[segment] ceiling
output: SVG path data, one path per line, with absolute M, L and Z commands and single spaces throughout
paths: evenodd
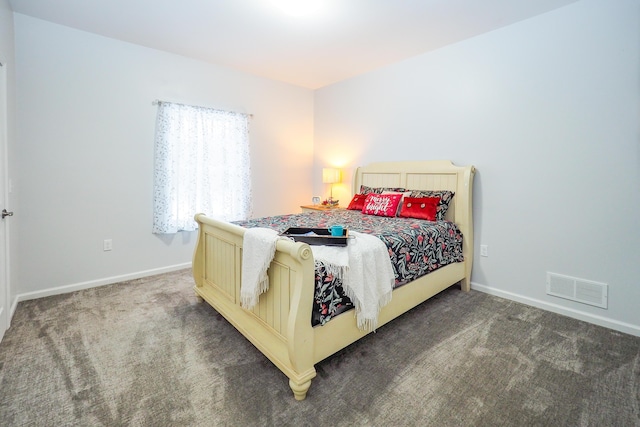
M 9 0 L 14 12 L 115 39 L 169 52 L 308 88 L 315 89 L 499 28 L 572 3 L 578 0 L 90 0 Z M 288 10 L 286 4 L 310 6 L 309 12 Z

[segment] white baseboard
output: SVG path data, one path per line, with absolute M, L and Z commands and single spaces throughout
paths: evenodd
M 640 326 L 614 320 L 604 317 L 592 314 L 531 298 L 493 288 L 492 287 L 471 282 L 471 289 L 496 296 L 521 303 L 548 311 L 556 313 L 621 332 L 636 336 L 640 336 Z
M 72 292 L 125 281 L 166 273 L 183 269 L 191 268 L 191 262 L 174 265 L 160 268 L 141 271 L 123 275 L 115 276 L 89 281 L 50 288 L 39 291 L 17 294 L 11 306 L 10 319 L 12 318 L 19 302 L 34 299 Z

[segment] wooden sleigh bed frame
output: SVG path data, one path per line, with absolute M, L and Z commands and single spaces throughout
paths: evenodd
M 278 241 L 275 256 L 269 268 L 270 288 L 260 296 L 259 302 L 250 312 L 240 306 L 240 282 L 243 240 L 245 228 L 198 214 L 195 218 L 199 225 L 199 233 L 192 266 L 196 293 L 222 315 L 286 375 L 295 398 L 300 401 L 305 398 L 316 372 L 314 365 L 368 334 L 357 327 L 354 312 L 350 311 L 337 316 L 324 325 L 312 326 L 311 322 L 315 283 L 314 259 L 310 246 L 283 239 Z M 400 187 L 419 190 L 450 190 L 456 192 L 446 217 L 456 223 L 463 234 L 463 249 L 464 261 L 442 267 L 394 290 L 391 302 L 380 310 L 378 321 L 380 327 L 445 289 L 459 282 L 462 290 L 469 291 L 473 254 L 472 189 L 475 170 L 473 166 L 460 167 L 446 161 L 380 162 L 357 168 L 352 191 L 356 194 L 362 184 L 372 187 Z

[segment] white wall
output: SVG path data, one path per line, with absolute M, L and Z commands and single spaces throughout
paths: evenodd
M 312 193 L 326 195 L 329 189 L 320 183 L 319 168 L 331 164 L 354 166 L 372 161 L 441 158 L 478 167 L 475 186 L 476 245 L 489 244 L 489 258 L 475 257 L 473 287 L 639 335 L 640 230 L 634 221 L 640 208 L 640 6 L 636 0 L 584 0 L 558 10 L 313 92 L 169 54 L 85 33 L 17 14 L 15 18 L 17 82 L 14 138 L 10 127 L 10 170 L 13 186 L 12 275 L 15 293 L 41 296 L 53 287 L 83 287 L 190 262 L 195 236 L 190 232 L 163 239 L 150 233 L 154 108 L 150 102 L 157 98 L 254 113 L 251 130 L 256 217 L 295 211 Z M 609 308 L 605 310 L 544 295 L 546 270 L 609 283 Z M 2 13 L 0 48 L 13 53 L 14 48 L 7 13 Z M 114 251 L 102 252 L 102 240 L 113 238 Z M 338 185 L 337 198 L 349 197 L 348 185 Z
M 152 205 L 153 145 L 156 108 L 151 101 L 160 99 L 253 113 L 250 131 L 252 155 L 254 214 L 260 216 L 291 212 L 297 209 L 302 199 L 309 199 L 313 180 L 308 171 L 312 167 L 313 91 L 249 75 L 213 65 L 71 29 L 15 13 L 17 76 L 17 116 L 18 154 L 14 185 L 20 204 L 17 247 L 18 293 L 41 297 L 54 287 L 86 287 L 190 263 L 196 236 L 193 232 L 161 237 L 151 233 Z M 103 239 L 113 239 L 113 251 L 103 252 Z
M 477 166 L 474 197 L 476 255 L 472 277 L 472 287 L 640 335 L 640 228 L 637 223 L 640 206 L 640 3 L 636 0 L 584 0 L 537 17 L 316 91 L 315 103 L 315 168 L 342 158 L 352 167 L 372 161 L 442 158 Z M 545 282 L 547 270 L 609 284 L 609 306 L 607 310 L 545 295 Z M 489 245 L 489 258 L 479 258 L 479 244 Z

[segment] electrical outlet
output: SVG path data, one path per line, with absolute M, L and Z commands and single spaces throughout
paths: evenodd
M 480 255 L 484 257 L 488 257 L 488 246 L 486 245 L 480 245 Z
M 103 243 L 103 250 L 106 251 L 111 251 L 112 249 L 112 239 L 105 239 Z

